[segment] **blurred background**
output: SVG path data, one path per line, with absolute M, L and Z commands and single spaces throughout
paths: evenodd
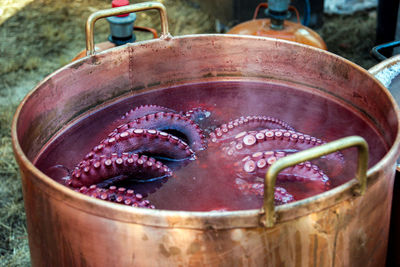
M 68 64 L 77 54 L 85 48 L 85 35 L 84 28 L 87 17 L 95 11 L 111 7 L 111 0 L 0 0 L 0 266 L 30 266 L 29 253 L 22 196 L 18 171 L 12 152 L 10 132 L 11 120 L 17 106 L 24 96 L 42 79 L 64 65 Z M 342 56 L 367 69 L 378 63 L 369 53 L 374 46 L 395 40 L 396 36 L 399 0 L 295 0 L 289 3 L 297 8 L 301 22 L 316 31 L 326 43 L 328 51 Z M 262 1 L 250 0 L 159 0 L 166 6 L 171 34 L 175 36 L 179 35 L 203 33 L 225 33 L 239 23 L 252 19 L 256 6 Z M 160 24 L 158 12 L 137 13 L 136 25 L 154 28 L 160 33 Z M 110 34 L 109 25 L 105 19 L 95 24 L 95 43 L 105 42 Z M 143 32 L 136 32 L 137 41 L 151 39 L 153 35 Z M 268 17 L 268 13 L 261 9 L 259 18 Z M 393 51 L 389 50 L 384 52 L 389 57 Z M 297 20 L 293 13 L 289 20 Z M 130 3 L 145 2 L 136 0 Z

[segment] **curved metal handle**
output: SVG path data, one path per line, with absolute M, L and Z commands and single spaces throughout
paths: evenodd
M 265 227 L 270 227 L 274 226 L 276 219 L 275 215 L 274 194 L 277 176 L 282 170 L 305 161 L 315 159 L 328 154 L 344 149 L 356 146 L 358 149 L 358 167 L 356 176 L 359 182 L 359 186 L 356 190 L 357 194 L 361 195 L 365 194 L 367 181 L 368 155 L 368 144 L 361 136 L 350 136 L 340 139 L 306 150 L 290 155 L 280 159 L 270 166 L 266 174 L 264 190 L 264 203 L 261 212 L 266 215 L 262 222 Z
M 255 20 L 257 18 L 260 8 L 263 7 L 267 9 L 268 7 L 268 3 L 260 3 L 256 8 L 254 13 L 253 16 L 253 20 Z
M 100 10 L 91 14 L 88 19 L 86 23 L 86 55 L 93 55 L 95 51 L 94 38 L 94 25 L 96 21 L 102 18 L 124 14 L 129 13 L 155 9 L 159 11 L 161 20 L 161 24 L 162 36 L 168 36 L 169 34 L 167 15 L 165 6 L 163 4 L 156 2 L 146 2 L 130 5 L 114 8 L 104 10 Z
M 134 26 L 134 31 L 138 31 L 151 33 L 153 35 L 153 39 L 159 38 L 158 37 L 158 35 L 156 30 L 152 28 L 148 27 L 140 26 Z
M 370 52 L 373 57 L 379 61 L 382 61 L 387 59 L 387 57 L 382 54 L 379 50 L 387 48 L 392 48 L 400 46 L 400 41 L 394 41 L 386 43 L 379 45 L 378 45 L 372 48 L 372 49 Z

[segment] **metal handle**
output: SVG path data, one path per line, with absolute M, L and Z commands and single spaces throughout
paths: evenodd
M 91 14 L 88 19 L 86 23 L 86 55 L 93 55 L 95 51 L 94 38 L 94 25 L 96 21 L 102 18 L 124 14 L 129 13 L 143 11 L 147 10 L 156 9 L 159 11 L 161 20 L 161 27 L 162 33 L 161 37 L 169 35 L 168 23 L 166 9 L 164 5 L 160 3 L 156 2 L 145 2 L 142 3 L 130 5 L 114 8 L 104 10 L 100 10 Z
M 140 26 L 134 26 L 134 31 L 138 31 L 151 33 L 153 35 L 153 39 L 159 38 L 158 37 L 158 35 L 156 30 L 152 28 L 148 27 Z
M 371 52 L 370 52 L 372 56 L 376 59 L 380 61 L 386 60 L 387 58 L 387 57 L 383 55 L 383 54 L 379 52 L 379 50 L 387 48 L 392 48 L 400 46 L 400 41 L 394 41 L 387 43 L 376 46 L 372 48 Z
M 268 7 L 268 3 L 260 3 L 256 8 L 253 16 L 253 20 L 255 20 L 257 18 L 260 8 L 263 7 L 267 9 Z
M 396 102 L 400 106 L 400 100 L 398 92 L 398 86 L 396 86 L 394 82 L 400 75 L 400 55 L 394 56 L 388 59 L 377 51 L 383 46 L 390 47 L 400 46 L 400 41 L 396 41 L 390 43 L 379 46 L 374 47 L 371 52 L 377 59 L 381 59 L 385 61 L 383 61 L 369 69 L 368 72 L 374 76 L 380 83 L 388 89 Z M 400 172 L 400 158 L 398 158 L 396 168 L 397 172 Z M 379 57 L 379 54 L 383 57 Z
M 262 219 L 262 224 L 266 227 L 270 227 L 274 226 L 276 219 L 275 213 L 274 196 L 275 187 L 277 176 L 282 170 L 305 161 L 315 159 L 328 154 L 344 149 L 356 146 L 358 149 L 358 167 L 356 176 L 360 186 L 356 190 L 357 195 L 362 195 L 366 192 L 368 160 L 368 144 L 361 136 L 351 136 L 340 139 L 306 150 L 290 155 L 280 159 L 271 165 L 266 174 L 264 190 L 264 203 L 261 212 L 263 215 L 265 212 L 265 218 Z

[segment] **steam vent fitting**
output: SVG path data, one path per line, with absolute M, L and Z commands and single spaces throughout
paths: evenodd
M 277 30 L 281 30 L 284 28 L 283 25 L 284 20 L 288 18 L 288 11 L 290 0 L 269 0 L 268 3 L 268 7 L 267 14 L 271 19 L 271 23 L 270 27 L 273 29 Z
M 134 42 L 136 40 L 136 36 L 133 33 L 133 29 L 134 23 L 136 19 L 136 13 L 130 13 L 128 14 L 124 14 L 116 16 L 108 17 L 106 18 L 110 25 L 111 34 L 108 39 L 111 42 L 117 45 L 122 45 L 126 43 Z M 129 0 L 112 0 L 112 8 L 119 7 L 129 5 Z

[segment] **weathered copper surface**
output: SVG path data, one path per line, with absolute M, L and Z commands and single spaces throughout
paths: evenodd
M 234 266 L 249 265 L 258 266 L 382 266 L 385 262 L 395 164 L 399 151 L 399 110 L 389 92 L 363 69 L 333 54 L 301 45 L 266 38 L 223 35 L 195 35 L 197 36 L 170 37 L 119 47 L 81 59 L 62 68 L 45 79 L 23 100 L 16 113 L 12 126 L 13 146 L 21 171 L 32 261 L 32 266 L 134 266 L 175 266 L 179 265 Z M 106 202 L 77 193 L 57 183 L 35 168 L 32 162 L 46 143 L 63 127 L 83 114 L 118 98 L 175 84 L 196 81 L 246 80 L 257 79 L 273 83 L 288 84 L 345 104 L 356 110 L 370 123 L 375 126 L 390 149 L 380 161 L 368 170 L 367 190 L 363 196 L 354 195 L 353 190 L 358 187 L 358 182 L 354 180 L 317 196 L 275 208 L 277 219 L 273 227 L 268 228 L 263 225 L 264 212 L 257 210 L 226 212 L 193 212 L 139 209 Z
M 396 168 L 395 185 L 393 191 L 393 201 L 391 219 L 389 248 L 388 257 L 389 257 L 388 262 L 392 265 L 400 265 L 400 255 L 398 252 L 400 249 L 400 231 L 399 227 L 400 221 L 400 205 L 399 201 L 400 197 L 400 165 L 398 159 Z M 381 62 L 370 69 L 369 68 L 369 72 L 375 76 L 383 85 L 387 87 L 397 103 L 400 103 L 400 55 L 397 55 Z
M 387 87 L 397 103 L 400 103 L 400 55 L 397 55 L 385 60 L 368 70 L 372 74 L 386 87 Z

